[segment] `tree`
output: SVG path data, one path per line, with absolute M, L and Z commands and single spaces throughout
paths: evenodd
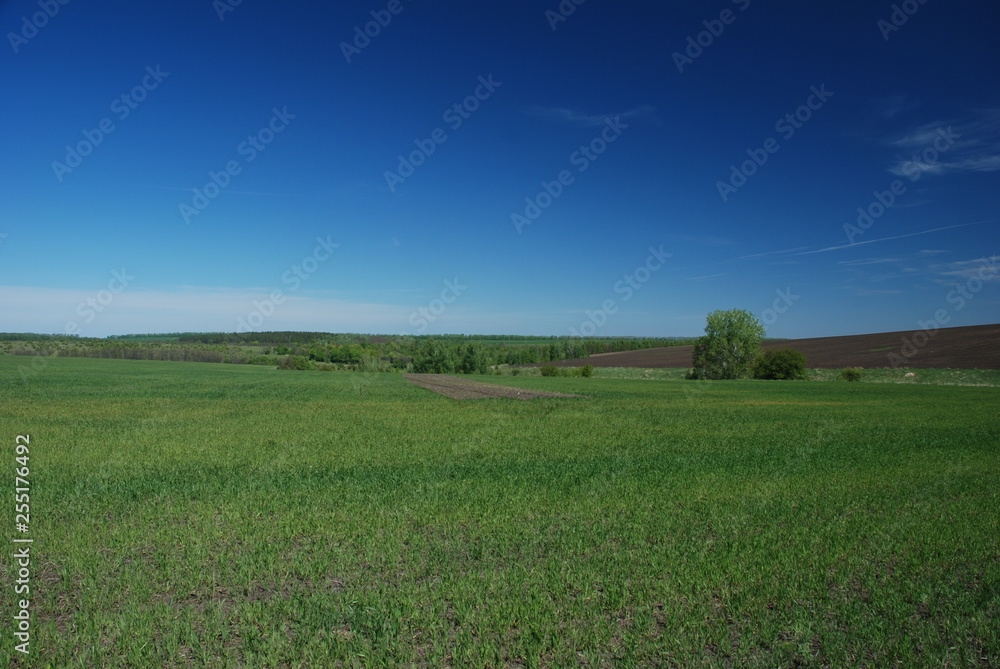
M 734 309 L 726 311 L 718 310 L 708 314 L 704 336 L 698 339 L 693 348 L 693 369 L 689 377 L 696 379 L 737 379 L 750 377 L 760 352 L 760 343 L 765 334 L 765 330 L 753 315 L 744 310 Z

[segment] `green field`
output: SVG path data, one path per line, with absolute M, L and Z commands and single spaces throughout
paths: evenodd
M 1 561 L 0 663 L 60 667 L 580 666 L 997 666 L 1000 659 L 1000 388 L 831 382 L 702 382 L 603 378 L 473 377 L 510 385 L 588 395 L 584 398 L 453 401 L 408 384 L 399 374 L 281 372 L 256 366 L 55 358 L 40 362 L 0 355 L 6 544 L 14 538 L 15 435 L 31 436 L 31 656 L 19 657 L 11 636 L 17 567 L 8 549 Z

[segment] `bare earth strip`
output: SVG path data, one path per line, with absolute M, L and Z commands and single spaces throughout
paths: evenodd
M 537 391 L 458 378 L 453 376 L 442 374 L 404 374 L 406 379 L 417 385 L 450 398 L 459 400 L 501 397 L 527 400 L 539 397 L 584 397 L 579 395 L 573 395 L 554 392 Z

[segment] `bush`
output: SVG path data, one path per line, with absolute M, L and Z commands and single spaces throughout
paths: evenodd
M 550 377 L 559 376 L 560 369 L 553 365 L 543 365 L 541 368 L 541 375 Z
M 841 373 L 841 378 L 846 381 L 853 382 L 861 381 L 863 376 L 861 369 L 852 367 L 844 369 Z
M 581 370 L 581 376 L 588 378 L 592 377 L 594 373 L 594 369 L 592 365 L 586 364 Z
M 280 361 L 278 365 L 278 369 L 289 370 L 311 370 L 315 369 L 315 363 L 306 357 L 304 356 L 289 355 Z
M 806 357 L 799 351 L 788 348 L 781 349 L 770 349 L 765 352 L 755 365 L 754 372 L 754 378 L 772 380 L 806 380 Z

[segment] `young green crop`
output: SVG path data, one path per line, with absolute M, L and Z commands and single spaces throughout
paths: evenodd
M 32 652 L 24 666 L 374 666 L 763 665 L 995 665 L 1000 649 L 1000 543 L 995 510 L 1000 507 L 998 388 L 827 382 L 794 383 L 619 380 L 597 377 L 481 376 L 479 380 L 588 396 L 581 398 L 451 400 L 410 384 L 400 375 L 282 371 L 248 366 L 57 358 L 24 372 L 25 358 L 0 356 L 0 402 L 10 467 L 15 434 L 31 434 L 34 550 Z M 17 599 L 7 586 L 0 615 L 10 621 Z M 0 581 L 10 584 L 14 562 L 1 558 Z M 4 633 L 0 661 L 12 663 L 12 643 Z M 8 546 L 14 524 L 12 503 L 7 508 Z

